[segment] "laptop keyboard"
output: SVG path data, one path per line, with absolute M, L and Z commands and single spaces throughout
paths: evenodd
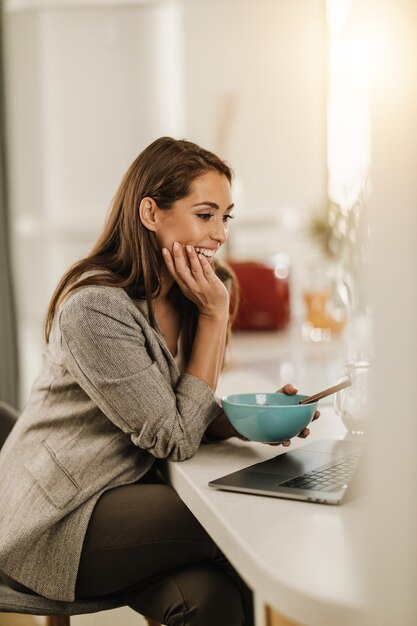
M 280 487 L 286 487 L 328 492 L 340 490 L 350 479 L 354 471 L 359 459 L 359 455 L 350 455 L 339 460 L 331 466 L 327 465 L 323 469 L 318 468 L 302 475 L 279 484 Z

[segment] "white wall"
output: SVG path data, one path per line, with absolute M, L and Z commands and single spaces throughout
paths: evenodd
M 194 0 L 185 4 L 185 56 L 187 132 L 214 150 L 220 150 L 233 164 L 245 188 L 244 215 L 257 218 L 279 215 L 287 206 L 307 212 L 322 204 L 326 191 L 326 31 L 324 2 L 308 0 L 210 0 Z M 234 100 L 228 102 L 233 109 L 226 137 L 219 136 L 222 112 L 228 97 Z
M 415 395 L 417 372 L 417 53 L 417 6 L 414 0 L 367 0 L 363 6 L 372 11 L 366 15 L 372 60 L 373 77 L 372 102 L 373 137 L 373 192 L 372 196 L 374 261 L 372 268 L 373 304 L 375 320 L 375 341 L 372 472 L 373 488 L 372 509 L 365 550 L 369 573 L 371 615 L 366 623 L 372 626 L 414 626 L 417 622 L 417 599 L 415 586 L 417 578 L 417 503 L 416 492 L 417 458 L 416 452 L 417 430 Z

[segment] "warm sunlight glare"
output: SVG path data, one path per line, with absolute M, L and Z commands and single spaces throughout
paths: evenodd
M 332 200 L 343 205 L 349 204 L 350 199 L 354 198 L 367 175 L 370 163 L 369 79 L 369 55 L 366 41 L 362 38 L 353 37 L 347 34 L 346 29 L 352 2 L 345 0 L 328 0 L 328 69 L 329 73 L 328 100 L 328 149 L 329 195 Z

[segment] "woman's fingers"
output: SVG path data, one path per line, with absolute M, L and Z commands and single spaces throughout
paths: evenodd
M 298 437 L 301 438 L 305 438 L 309 436 L 310 432 L 311 431 L 307 428 L 306 428 L 301 432 L 299 433 Z
M 164 247 L 162 251 L 169 271 L 177 282 L 181 282 L 193 291 L 200 285 L 203 289 L 208 286 L 207 284 L 213 276 L 213 271 L 208 261 L 203 254 L 197 253 L 192 245 L 185 246 L 186 254 L 180 243 L 174 242 L 172 254 Z
M 291 445 L 291 441 L 290 440 L 286 440 L 282 442 L 264 442 L 268 445 L 273 446 L 279 446 L 281 445 L 285 447 L 289 447 Z
M 229 295 L 225 286 L 212 269 L 208 260 L 191 246 L 187 245 L 183 248 L 179 243 L 174 242 L 172 252 L 164 248 L 162 252 L 169 272 L 179 286 L 185 296 L 195 303 L 201 313 L 211 316 L 215 314 L 227 315 L 229 308 Z
M 174 261 L 175 269 L 177 273 L 181 278 L 184 282 L 188 283 L 192 276 L 188 265 L 186 259 L 182 246 L 178 242 L 174 242 L 173 247 L 173 257 Z
M 163 248 L 162 251 L 163 257 L 165 261 L 168 270 L 172 277 L 173 276 L 176 280 L 176 273 L 173 259 L 170 252 L 167 248 Z
M 171 275 L 180 286 L 184 286 L 194 290 L 196 286 L 196 283 L 186 261 L 184 253 L 181 245 L 175 242 L 173 246 L 172 254 L 167 248 L 163 248 L 162 252 L 168 269 Z
M 312 419 L 312 421 L 313 421 L 317 420 L 320 416 L 320 411 L 317 410 L 314 415 Z
M 215 274 L 209 262 L 205 256 L 203 254 L 199 253 L 197 256 L 201 264 L 201 267 L 206 280 L 210 282 L 213 277 L 216 278 Z
M 287 384 L 280 389 L 278 389 L 276 393 L 285 393 L 289 395 L 293 395 L 297 393 L 298 391 L 297 387 L 296 389 L 292 384 Z
M 196 252 L 193 246 L 189 245 L 185 246 L 186 254 L 183 248 L 178 242 L 174 242 L 173 247 L 173 257 L 175 269 L 177 273 L 183 281 L 185 283 L 194 290 L 198 283 L 202 286 L 202 281 L 208 274 L 207 269 L 210 273 L 211 269 L 207 260 L 203 255 Z
M 187 244 L 186 248 L 188 256 L 190 263 L 190 268 L 192 273 L 194 277 L 197 281 L 203 279 L 206 275 L 205 269 L 205 265 L 209 265 L 207 259 L 202 254 L 198 254 L 192 246 L 188 245 Z
M 173 255 L 168 249 L 164 248 L 163 247 L 162 251 L 165 262 L 168 270 L 173 279 L 182 287 L 184 286 L 184 282 L 178 273 L 176 267 Z

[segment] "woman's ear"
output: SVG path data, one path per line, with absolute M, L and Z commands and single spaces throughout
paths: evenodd
M 145 227 L 149 230 L 156 232 L 156 218 L 157 206 L 155 202 L 152 198 L 148 197 L 144 197 L 141 202 L 139 208 L 139 216 L 140 220 Z

